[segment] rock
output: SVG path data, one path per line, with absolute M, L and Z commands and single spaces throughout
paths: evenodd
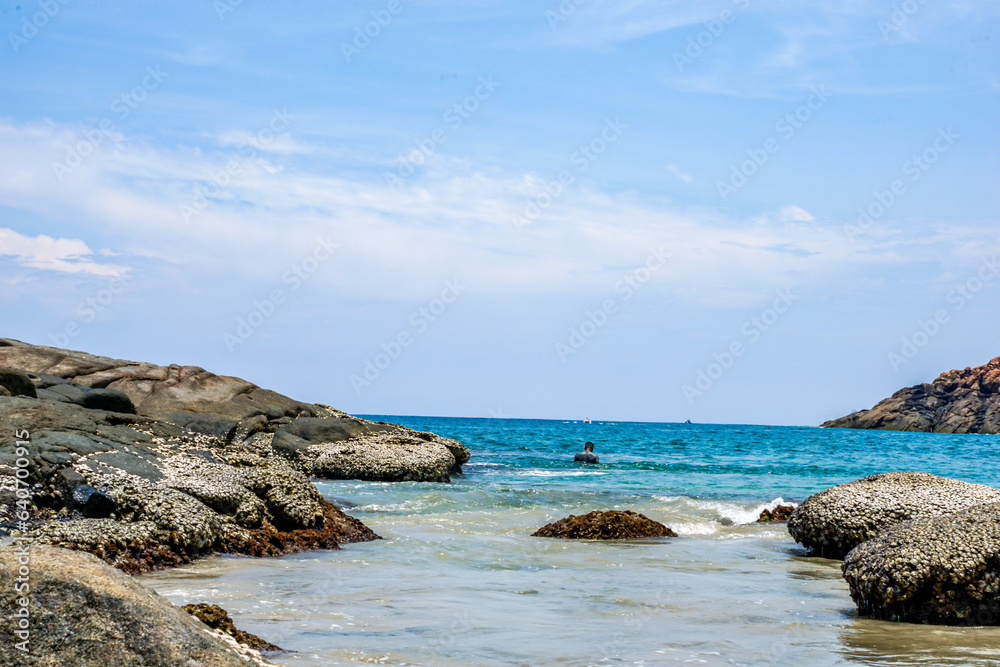
M 4 395 L 11 396 L 22 396 L 37 397 L 37 393 L 33 383 L 26 373 L 17 369 L 0 366 L 0 386 L 5 390 Z
M 0 570 L 7 585 L 0 587 L 0 598 L 7 614 L 15 614 L 22 608 L 27 608 L 29 631 L 28 655 L 17 649 L 17 643 L 24 640 L 15 634 L 15 622 L 0 623 L 0 663 L 7 665 L 31 664 L 41 666 L 76 665 L 84 667 L 105 667 L 109 665 L 143 665 L 147 667 L 172 667 L 178 665 L 202 665 L 216 667 L 246 667 L 250 665 L 270 665 L 256 651 L 242 646 L 222 632 L 213 630 L 128 576 L 109 567 L 90 555 L 36 544 L 30 548 L 28 556 L 18 556 L 14 547 L 0 547 Z M 30 570 L 30 589 L 19 592 L 13 584 L 25 559 Z
M 213 551 L 251 555 L 277 555 L 308 549 L 335 549 L 342 542 L 374 540 L 378 536 L 325 501 L 306 476 L 281 456 L 259 454 L 225 440 L 187 431 L 178 426 L 147 417 L 87 409 L 74 404 L 20 397 L 0 399 L 0 422 L 16 424 L 27 431 L 28 484 L 32 487 L 32 501 L 40 508 L 28 533 L 39 542 L 89 551 L 129 573 L 180 564 Z M 16 499 L 13 494 L 17 443 L 14 430 L 0 430 L 0 517 L 9 520 Z M 63 519 L 53 515 L 64 509 L 71 513 Z
M 875 475 L 831 488 L 809 497 L 792 512 L 788 522 L 788 531 L 795 540 L 810 549 L 815 555 L 841 559 L 854 547 L 877 536 L 882 530 L 906 520 L 922 517 L 956 513 L 976 505 L 1000 501 L 1000 491 L 990 487 L 937 476 L 927 473 L 894 472 Z
M 984 625 L 1000 625 L 1000 503 L 972 507 L 952 514 L 918 518 L 892 526 L 848 552 L 843 567 L 843 573 L 860 613 L 881 619 L 917 623 Z
M 569 539 L 586 539 L 613 540 L 652 537 L 674 537 L 678 535 L 668 527 L 645 516 L 631 511 L 594 511 L 585 515 L 571 516 L 549 524 L 536 531 L 532 536 Z
M 185 605 L 182 609 L 200 620 L 209 627 L 224 633 L 232 637 L 241 644 L 261 652 L 273 652 L 284 651 L 279 647 L 270 643 L 251 633 L 237 629 L 227 611 L 217 605 L 201 603 Z
M 822 427 L 831 427 L 954 433 L 1000 433 L 1000 356 L 983 366 L 950 371 L 942 374 L 930 384 L 922 384 L 900 390 L 868 410 L 864 410 L 823 423 Z
M 757 521 L 762 522 L 787 521 L 796 507 L 789 505 L 779 505 L 771 510 L 764 509 L 761 513 Z
M 80 484 L 73 489 L 70 495 L 71 499 L 70 508 L 79 510 L 83 516 L 89 518 L 106 518 L 118 513 L 120 509 L 113 499 L 106 494 L 86 484 Z

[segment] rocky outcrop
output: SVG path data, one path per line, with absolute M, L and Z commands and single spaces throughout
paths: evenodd
M 1000 356 L 983 366 L 961 370 L 952 370 L 942 374 L 930 384 L 922 384 L 900 390 L 868 410 L 864 410 L 823 423 L 822 427 L 831 427 L 953 433 L 1000 433 Z
M 326 406 L 298 402 L 239 379 L 215 376 L 199 368 L 134 363 L 0 339 L 0 362 L 4 393 L 0 398 L 0 532 L 16 531 L 43 543 L 89 551 L 128 573 L 185 563 L 200 555 L 215 552 L 267 556 L 377 539 L 377 535 L 322 498 L 309 476 L 390 481 L 447 481 L 470 456 L 460 443 L 395 425 L 354 418 Z
M 831 488 L 809 497 L 793 511 L 788 521 L 788 531 L 795 540 L 810 549 L 814 555 L 840 559 L 858 545 L 875 537 L 886 528 L 911 519 L 956 513 L 976 505 L 1000 502 L 1000 491 L 990 487 L 937 476 L 928 473 L 895 472 L 875 475 Z
M 261 652 L 282 652 L 281 648 L 251 633 L 236 628 L 227 611 L 217 605 L 200 603 L 185 605 L 182 609 L 197 618 L 210 628 L 221 632 L 231 637 L 241 644 Z
M 980 625 L 1000 625 L 1000 503 L 973 507 L 950 515 L 918 518 L 889 527 L 872 540 L 864 542 L 847 554 L 843 567 L 844 576 L 861 614 L 887 620 L 922 623 Z
M 146 417 L 84 408 L 76 404 L 21 397 L 0 398 L 0 423 L 15 425 L 23 440 L 13 428 L 0 431 L 0 516 L 0 521 L 14 521 L 19 488 L 35 507 L 29 521 L 19 527 L 35 541 L 89 551 L 129 573 L 187 562 L 200 555 L 217 551 L 258 556 L 288 553 L 305 549 L 336 548 L 339 543 L 378 539 L 375 534 L 322 498 L 308 478 L 282 457 L 251 449 L 220 438 L 194 433 L 170 423 Z M 15 476 L 18 459 L 29 464 L 20 485 Z
M 595 511 L 584 515 L 572 515 L 543 527 L 531 535 L 537 537 L 572 539 L 614 540 L 653 537 L 677 537 L 676 533 L 668 527 L 641 514 L 631 511 Z
M 0 572 L 5 585 L 0 588 L 0 605 L 5 611 L 5 622 L 0 625 L 0 663 L 5 665 L 105 667 L 109 665 L 143 665 L 147 667 L 173 667 L 177 665 L 201 665 L 217 667 L 243 667 L 270 664 L 257 653 L 219 630 L 213 630 L 128 576 L 107 566 L 91 555 L 45 546 L 31 546 L 27 555 L 17 553 L 17 547 L 0 547 Z M 30 570 L 25 589 L 18 589 L 15 585 L 21 567 Z

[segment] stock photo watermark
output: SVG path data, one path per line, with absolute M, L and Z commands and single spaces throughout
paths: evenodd
M 589 0 L 562 0 L 552 9 L 548 9 L 543 13 L 551 30 L 554 31 L 576 13 L 577 9 Z
M 859 237 L 870 231 L 877 221 L 889 212 L 890 210 L 908 190 L 907 179 L 911 184 L 918 182 L 929 169 L 940 159 L 941 155 L 948 151 L 960 136 L 949 127 L 939 129 L 935 138 L 929 145 L 903 162 L 900 169 L 906 180 L 899 178 L 894 179 L 885 190 L 874 190 L 872 200 L 866 205 L 858 208 L 858 216 L 854 224 L 844 225 L 843 229 L 849 242 L 856 243 Z
M 312 251 L 303 259 L 292 264 L 282 275 L 282 284 L 288 285 L 287 291 L 277 287 L 262 299 L 253 301 L 251 310 L 244 316 L 238 316 L 234 330 L 223 333 L 223 341 L 230 353 L 253 336 L 256 331 L 269 321 L 287 300 L 288 296 L 296 291 L 317 272 L 320 267 L 333 256 L 339 246 L 328 237 L 324 238 L 317 238 Z
M 403 0 L 389 0 L 385 7 L 370 12 L 372 20 L 355 27 L 354 36 L 350 42 L 344 41 L 340 42 L 340 48 L 346 62 L 350 63 L 354 57 L 358 56 L 382 34 L 383 30 L 389 27 L 397 16 L 402 13 L 404 6 Z
M 750 0 L 733 0 L 736 10 L 726 9 L 719 13 L 716 17 L 703 22 L 704 29 L 689 38 L 683 51 L 674 51 L 673 56 L 673 61 L 678 71 L 682 73 L 685 67 L 692 64 L 706 52 L 722 35 L 725 31 L 727 26 L 732 24 L 740 12 L 746 11 L 751 4 Z
M 756 316 L 745 322 L 740 329 L 741 337 L 734 340 L 722 351 L 713 353 L 713 361 L 704 368 L 698 368 L 693 384 L 683 384 L 682 391 L 689 404 L 693 405 L 695 400 L 711 389 L 718 380 L 735 365 L 736 361 L 748 351 L 749 347 L 759 341 L 764 333 L 772 329 L 779 320 L 799 299 L 788 288 L 776 291 L 776 296 L 771 305 L 763 310 Z
M 519 213 L 511 219 L 516 231 L 519 235 L 522 229 L 537 220 L 545 209 L 549 208 L 558 198 L 562 196 L 567 188 L 575 182 L 576 177 L 570 169 L 564 169 L 559 172 L 555 180 L 542 181 L 544 190 L 529 201 Z M 608 148 L 618 140 L 628 126 L 617 117 L 614 120 L 607 118 L 601 131 L 589 141 L 583 144 L 569 156 L 569 161 L 578 173 L 583 173 L 608 150 Z
M 627 273 L 614 284 L 613 291 L 620 296 L 606 299 L 595 309 L 585 311 L 583 321 L 569 329 L 569 335 L 565 342 L 559 341 L 555 343 L 555 351 L 564 364 L 569 357 L 583 348 L 620 310 L 622 303 L 629 301 L 652 277 L 654 273 L 663 267 L 670 256 L 660 245 L 658 248 L 649 248 L 649 255 L 643 265 Z
M 52 168 L 57 180 L 61 182 L 83 163 L 85 159 L 96 152 L 110 134 L 117 131 L 117 125 L 111 118 L 105 117 L 98 122 L 96 126 L 88 128 L 83 131 L 84 138 L 67 148 L 66 155 L 62 161 L 53 161 Z M 149 94 L 157 89 L 169 75 L 158 66 L 148 66 L 140 83 L 114 99 L 110 105 L 110 110 L 116 114 L 119 121 L 123 121 L 148 98 Z
M 413 149 L 400 159 L 395 171 L 385 171 L 383 175 L 387 185 L 397 190 L 404 180 L 416 173 L 417 167 L 423 165 L 449 138 L 448 130 L 438 126 L 424 137 L 415 141 Z M 501 84 L 495 81 L 492 74 L 485 77 L 480 76 L 473 92 L 451 106 L 442 115 L 442 119 L 451 131 L 457 130 L 479 110 L 482 104 L 491 98 Z
M 43 29 L 59 14 L 63 6 L 67 5 L 71 0 L 40 0 L 38 4 L 40 9 L 29 16 L 22 17 L 21 29 L 16 32 L 8 31 L 8 40 L 12 49 L 16 53 L 31 40 L 38 36 Z
M 810 87 L 811 94 L 806 101 L 787 113 L 775 123 L 774 129 L 778 136 L 770 136 L 762 142 L 759 147 L 747 149 L 747 159 L 731 166 L 731 174 L 726 181 L 717 181 L 716 188 L 723 202 L 727 201 L 730 196 L 746 185 L 781 147 L 781 142 L 789 140 L 824 106 L 832 95 L 824 85 Z
M 983 260 L 973 276 L 953 287 L 944 298 L 949 307 L 939 309 L 929 318 L 919 320 L 914 330 L 908 335 L 902 337 L 899 349 L 888 353 L 887 360 L 893 371 L 898 371 L 900 367 L 908 363 L 939 334 L 945 326 L 951 322 L 952 315 L 963 309 L 971 301 L 990 283 L 1000 275 L 1000 257 L 996 255 Z
M 879 30 L 884 38 L 888 40 L 891 35 L 898 34 L 913 15 L 915 15 L 922 7 L 926 5 L 927 0 L 904 0 L 902 3 L 893 5 L 893 10 L 886 19 L 880 19 L 877 24 Z
M 190 224 L 193 218 L 205 210 L 213 199 L 217 199 L 233 184 L 234 178 L 243 172 L 250 163 L 258 158 L 258 151 L 263 151 L 274 142 L 278 134 L 286 130 L 291 122 L 296 116 L 288 112 L 286 108 L 273 110 L 272 115 L 266 125 L 253 134 L 247 136 L 239 145 L 234 156 L 229 159 L 223 168 L 210 170 L 211 183 L 198 183 L 194 185 L 191 200 L 186 204 L 180 204 L 179 211 L 184 224 Z
M 130 270 L 124 270 L 122 275 L 113 277 L 105 287 L 78 303 L 74 311 L 76 317 L 67 321 L 65 325 L 58 330 L 49 334 L 50 341 L 57 347 L 67 347 L 72 339 L 77 337 L 83 331 L 83 325 L 93 323 L 100 314 L 104 313 L 114 302 L 133 282 L 133 277 Z
M 401 330 L 387 342 L 382 342 L 380 346 L 381 351 L 366 359 L 360 373 L 350 374 L 349 380 L 356 394 L 360 395 L 363 389 L 371 386 L 415 341 L 417 337 L 427 331 L 435 321 L 441 318 L 450 307 L 469 288 L 457 279 L 447 280 L 439 295 L 420 307 L 412 313 L 408 321 L 409 326 Z
M 22 595 L 15 600 L 16 608 L 10 616 L 13 626 L 13 634 L 21 641 L 14 644 L 16 650 L 26 654 L 29 652 L 29 644 L 31 640 L 30 583 L 31 556 L 30 549 L 32 538 L 23 534 L 28 530 L 32 507 L 31 490 L 28 482 L 31 472 L 31 462 L 29 458 L 30 434 L 27 429 L 15 429 L 15 502 L 14 525 L 23 535 L 12 538 L 14 543 L 14 552 L 18 562 L 17 575 L 13 582 L 15 592 Z

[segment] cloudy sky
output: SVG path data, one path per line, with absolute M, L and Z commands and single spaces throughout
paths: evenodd
M 49 2 L 0 3 L 0 336 L 129 359 L 196 365 L 356 413 L 811 424 L 871 405 L 896 389 L 996 357 L 1000 272 L 1000 10 L 992 2 L 874 2 L 626 1 L 474 2 L 385 0 L 354 2 Z

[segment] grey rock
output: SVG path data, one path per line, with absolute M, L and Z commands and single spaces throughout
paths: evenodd
M 5 391 L 5 395 L 12 396 L 22 396 L 37 397 L 36 389 L 30 378 L 23 371 L 8 367 L 0 366 L 0 385 Z
M 258 652 L 241 645 L 221 632 L 215 631 L 128 576 L 107 566 L 92 555 L 46 546 L 32 546 L 29 553 L 30 591 L 18 592 L 13 584 L 20 564 L 14 547 L 0 547 L 0 572 L 6 585 L 0 587 L 0 598 L 5 613 L 12 614 L 25 602 L 30 618 L 30 640 L 27 654 L 18 650 L 14 622 L 0 623 L 0 663 L 7 665 L 106 667 L 110 665 L 142 665 L 146 667 L 172 667 L 180 665 L 200 665 L 216 667 L 243 667 L 269 664 Z
M 909 519 L 955 513 L 980 504 L 1000 502 L 1000 491 L 989 487 L 923 473 L 909 472 L 893 472 L 871 476 L 831 488 L 809 497 L 794 510 L 788 520 L 788 531 L 795 540 L 807 547 L 816 555 L 840 559 L 859 544 L 875 537 L 884 529 Z
M 903 389 L 869 409 L 825 422 L 822 427 L 831 427 L 950 433 L 1000 433 L 1000 356 L 982 366 L 950 371 L 942 374 L 930 384 L 926 383 Z
M 977 625 L 1000 625 L 1000 504 L 987 504 L 946 515 L 917 518 L 888 528 L 874 538 L 859 545 L 847 554 L 843 567 L 843 573 L 860 613 L 881 619 L 918 623 Z

